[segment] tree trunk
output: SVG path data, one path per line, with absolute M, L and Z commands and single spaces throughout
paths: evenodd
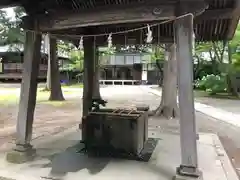
M 239 93 L 238 95 L 236 84 L 235 86 L 234 81 L 232 76 L 229 72 L 226 76 L 227 84 L 227 89 L 228 93 L 232 95 L 232 96 L 239 97 Z
M 51 70 L 50 65 L 51 67 L 50 57 L 48 57 L 48 63 L 47 76 L 45 89 L 46 91 L 50 91 L 51 89 Z
M 52 101 L 63 101 L 64 99 L 61 87 L 60 79 L 60 75 L 58 62 L 57 53 L 57 43 L 55 38 L 50 37 L 50 78 L 51 88 L 49 100 Z
M 50 42 L 49 35 L 45 35 L 44 39 L 44 43 L 46 47 L 45 47 L 47 50 L 48 58 L 47 73 L 46 84 L 44 90 L 45 91 L 50 91 L 51 87 L 51 79 L 50 81 L 51 77 L 51 70 L 50 65 L 51 67 L 50 60 L 50 48 L 49 46 Z
M 102 99 L 100 93 L 99 77 L 100 76 L 99 72 L 100 74 L 99 69 L 99 55 L 98 48 L 97 48 L 93 51 L 95 51 L 94 64 L 94 77 L 93 82 L 94 80 L 93 89 L 93 99 Z
M 176 117 L 178 114 L 177 95 L 177 73 L 176 48 L 175 44 L 171 45 L 166 46 L 168 52 L 166 52 L 166 56 L 167 56 L 164 64 L 163 77 L 163 82 L 162 95 L 161 102 L 159 106 L 154 112 L 154 114 L 158 116 L 162 115 L 168 119 Z
M 232 61 L 232 53 L 231 48 L 229 44 L 229 41 L 228 44 L 228 67 L 229 65 L 227 74 L 226 78 L 227 82 L 227 87 L 228 93 L 232 95 L 237 97 L 239 96 L 238 94 L 237 87 L 234 82 L 232 73 L 230 67 L 231 69 Z
M 216 58 L 213 54 L 211 50 L 209 50 L 210 57 L 212 65 L 212 72 L 215 76 L 216 75 L 218 71 L 217 72 L 218 66 L 218 65 L 216 61 Z
M 47 35 L 48 39 L 48 64 L 47 68 L 48 66 L 47 73 L 46 88 L 45 89 L 49 91 L 50 89 L 51 91 L 51 67 L 50 69 L 51 65 L 51 61 L 49 60 L 51 60 L 50 55 L 50 49 L 49 45 L 50 47 L 50 42 L 49 35 Z
M 158 76 L 159 78 L 158 84 L 160 88 L 163 84 L 163 71 L 159 61 L 158 59 L 156 62 L 156 67 L 158 68 L 159 72 Z

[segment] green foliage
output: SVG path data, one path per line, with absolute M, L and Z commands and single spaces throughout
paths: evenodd
M 210 94 L 214 94 L 219 93 L 222 91 L 226 91 L 232 95 L 237 94 L 237 85 L 231 81 L 227 79 L 235 79 L 236 75 L 240 73 L 240 26 L 239 24 L 236 30 L 235 35 L 232 40 L 228 42 L 226 41 L 216 42 L 198 43 L 196 47 L 195 61 L 196 67 L 194 70 L 194 78 L 200 78 L 201 80 L 196 82 L 196 86 L 205 90 Z M 207 74 L 211 73 L 212 75 L 206 76 L 202 78 L 200 77 L 206 73 L 206 68 L 204 71 L 202 70 L 205 62 L 209 62 L 211 66 L 211 72 L 208 71 Z M 204 58 L 204 54 L 209 56 Z M 225 75 L 220 74 L 224 73 Z
M 233 60 L 233 68 L 236 70 L 234 71 L 240 72 L 240 59 L 240 55 L 238 55 L 239 57 L 237 57 L 237 58 Z M 235 55 L 235 57 L 236 57 L 236 56 Z
M 198 64 L 194 64 L 194 80 L 201 79 L 205 76 L 208 75 L 213 74 L 213 71 L 211 62 L 200 61 L 200 63 Z M 217 73 L 218 75 L 221 74 L 219 71 Z
M 231 53 L 231 60 L 230 58 L 231 63 L 235 69 L 236 71 L 240 71 L 240 24 L 239 24 L 235 32 L 235 34 L 232 40 L 231 42 L 230 40 L 229 46 L 230 50 L 229 48 L 229 53 Z
M 151 61 L 153 63 L 163 60 L 164 60 L 164 49 L 158 46 L 156 46 L 152 48 Z
M 214 95 L 218 93 L 226 92 L 227 88 L 226 80 L 226 76 L 222 74 L 220 75 L 216 75 L 210 74 L 212 75 L 207 75 L 202 78 L 202 79 L 197 81 L 195 85 L 198 89 L 204 90 L 211 95 Z
M 203 58 L 203 54 L 201 54 L 205 52 L 209 52 L 210 49 L 211 51 L 212 46 L 211 42 L 199 42 L 201 43 L 197 43 L 195 47 L 195 55 L 200 57 Z
M 83 51 L 76 50 L 72 50 L 70 53 L 70 58 L 71 62 L 70 66 L 71 64 L 71 69 L 73 69 L 77 71 L 81 71 L 79 72 L 83 71 L 84 54 Z
M 57 43 L 58 49 L 58 51 L 63 52 L 61 53 L 68 52 L 69 52 L 73 50 L 76 50 L 74 45 L 71 43 L 60 40 L 59 39 Z
M 0 10 L 0 34 L 1 32 L 0 41 L 0 45 L 10 45 L 10 48 L 14 48 L 13 47 L 18 50 L 16 45 L 19 44 L 23 44 L 25 39 L 24 31 L 20 28 L 21 18 L 25 13 L 22 7 L 16 7 L 14 8 L 13 8 L 15 15 L 15 17 L 8 17 L 6 11 L 2 10 Z
M 58 51 L 62 53 L 63 54 L 67 52 L 68 52 L 69 56 L 69 61 L 65 61 L 66 64 L 64 64 L 61 70 L 74 71 L 83 71 L 83 60 L 84 56 L 83 51 L 79 50 L 71 43 L 65 41 L 59 40 L 58 43 Z

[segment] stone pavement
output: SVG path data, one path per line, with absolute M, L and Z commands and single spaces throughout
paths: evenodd
M 107 158 L 97 158 L 89 157 L 85 155 L 76 153 L 80 147 L 78 143 L 81 136 L 81 131 L 76 130 L 77 126 L 60 134 L 43 139 L 38 140 L 33 143 L 37 150 L 38 156 L 35 161 L 19 165 L 10 164 L 5 161 L 5 153 L 0 153 L 0 177 L 11 178 L 15 180 L 37 180 L 42 179 L 65 180 L 73 180 L 77 179 L 92 180 L 108 180 L 112 179 L 121 180 L 170 180 L 175 174 L 176 167 L 179 166 L 180 160 L 180 144 L 179 135 L 174 133 L 169 133 L 163 132 L 159 129 L 155 130 L 151 129 L 149 131 L 150 137 L 154 137 L 160 139 L 149 161 L 147 162 L 132 161 L 128 160 Z M 203 174 L 203 180 L 238 180 L 235 172 L 217 136 L 213 134 L 200 134 L 200 139 L 198 143 L 199 159 L 199 166 Z
M 157 120 L 152 119 L 149 128 L 149 135 L 155 137 L 161 138 L 160 142 L 157 147 L 149 163 L 141 163 L 133 161 L 107 160 L 100 161 L 95 159 L 90 161 L 88 157 L 76 157 L 76 153 L 69 152 L 63 153 L 65 149 L 75 144 L 81 138 L 79 132 L 76 132 L 77 126 L 69 130 L 69 135 L 66 131 L 54 135 L 44 136 L 34 140 L 34 146 L 38 148 L 38 153 L 41 158 L 29 164 L 21 165 L 8 165 L 4 160 L 4 152 L 0 159 L 0 176 L 10 177 L 20 179 L 44 179 L 49 178 L 49 174 L 53 169 L 65 173 L 65 179 L 78 179 L 82 177 L 85 179 L 114 179 L 108 175 L 113 175 L 115 179 L 150 179 L 169 180 L 175 172 L 175 168 L 179 165 L 179 156 L 180 150 L 178 125 L 177 121 L 162 121 L 158 118 Z M 237 180 L 236 175 L 224 150 L 221 145 L 216 135 L 204 133 L 200 135 L 199 148 L 199 160 L 200 166 L 205 173 L 205 180 Z M 152 94 L 143 89 L 138 86 L 132 87 L 116 87 L 109 87 L 105 89 L 101 89 L 101 95 L 109 101 L 109 106 L 116 107 L 121 107 L 134 106 L 140 104 L 149 104 L 151 109 L 155 109 L 160 103 L 161 97 Z M 236 134 L 230 134 L 234 131 L 220 122 L 214 122 L 216 120 L 206 119 L 197 115 L 197 120 L 199 124 L 201 132 L 216 132 L 222 129 L 226 136 L 233 137 L 234 140 L 239 141 L 237 132 L 240 132 L 236 129 Z M 77 125 L 80 118 L 80 111 L 75 116 L 72 123 L 74 124 L 74 119 Z M 63 161 L 68 165 L 67 172 L 62 165 L 64 165 Z M 65 114 L 65 119 L 69 120 L 71 114 Z M 53 153 L 57 155 L 56 159 L 48 155 Z M 230 173 L 233 177 L 229 177 Z M 4 165 L 4 170 L 1 166 Z
M 235 114 L 240 114 L 240 100 L 234 99 L 221 99 L 205 97 L 196 97 L 195 100 L 200 103 L 212 106 L 216 108 L 218 108 L 226 111 L 231 112 Z
M 240 115 L 239 111 L 238 113 L 235 112 L 234 114 L 233 112 L 224 110 L 226 108 L 213 107 L 212 104 L 210 105 L 203 103 L 201 103 L 197 101 L 195 101 L 195 107 L 196 111 L 198 111 L 203 113 L 207 115 L 217 119 L 223 121 L 227 123 L 229 123 L 238 127 L 240 127 Z M 152 93 L 158 96 L 161 96 L 161 91 L 159 90 L 154 89 L 150 87 L 144 86 L 140 87 L 148 92 Z M 240 110 L 239 106 L 235 108 L 239 108 L 239 110 Z M 240 105 L 240 103 L 238 104 Z

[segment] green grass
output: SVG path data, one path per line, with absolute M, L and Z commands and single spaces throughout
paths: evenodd
M 14 104 L 18 104 L 19 100 L 19 95 L 20 93 L 16 91 L 12 91 L 15 89 L 11 89 L 12 92 L 0 94 L 0 104 L 3 105 Z M 67 101 L 48 101 L 49 95 L 50 97 L 50 92 L 48 91 L 41 91 L 43 90 L 39 88 L 37 94 L 37 102 L 40 103 L 49 104 L 55 106 L 60 106 L 64 105 Z M 73 94 L 78 92 L 64 91 L 63 89 L 63 93 L 64 95 L 68 95 Z
M 10 104 L 17 103 L 19 98 L 18 95 L 14 94 L 0 94 L 0 104 Z
M 55 107 L 60 107 L 65 105 L 69 102 L 67 100 L 63 101 L 55 101 L 43 100 L 39 100 L 38 103 L 44 104 L 51 105 Z
M 75 83 L 77 84 L 64 85 L 62 85 L 62 87 L 75 88 L 83 88 L 83 84 L 81 83 Z
M 235 96 L 233 96 L 227 93 L 220 93 L 213 95 L 211 95 L 204 91 L 200 90 L 194 90 L 194 94 L 196 98 L 199 97 L 206 97 L 211 98 L 222 99 L 226 99 L 239 100 L 240 98 Z

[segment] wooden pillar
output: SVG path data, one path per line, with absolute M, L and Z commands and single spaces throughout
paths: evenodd
M 33 32 L 26 32 L 26 36 L 24 50 L 23 74 L 23 79 L 22 79 L 20 99 L 19 106 L 17 121 L 16 144 L 14 151 L 7 154 L 7 161 L 14 163 L 20 163 L 24 162 L 28 160 L 32 157 L 35 152 L 30 144 L 32 136 L 32 129 L 36 102 L 37 88 L 37 80 L 39 71 L 40 55 L 41 41 L 42 37 L 41 34 L 37 34 Z
M 98 47 L 95 44 L 94 46 L 94 80 L 93 84 L 94 82 L 93 87 L 94 85 L 93 90 L 93 98 L 96 99 L 101 99 L 100 91 L 100 87 L 99 83 L 101 82 L 99 82 L 100 76 L 100 70 L 99 55 Z
M 186 175 L 196 177 L 198 177 L 200 174 L 198 170 L 197 145 L 197 136 L 196 131 L 195 112 L 194 104 L 193 87 L 193 68 L 192 45 L 193 23 L 193 16 L 190 15 L 180 18 L 175 21 L 175 31 L 176 51 L 178 63 L 177 62 L 178 78 L 178 90 L 180 117 L 180 130 L 181 152 L 181 164 L 177 171 L 179 175 Z
M 51 88 L 49 100 L 61 101 L 64 100 L 63 94 L 61 89 L 60 76 L 58 60 L 57 53 L 57 43 L 56 38 L 54 38 L 50 36 L 49 38 L 50 46 L 50 78 L 51 76 L 50 80 Z
M 92 107 L 93 88 L 94 80 L 94 37 L 86 37 L 88 38 L 84 38 L 84 66 L 83 85 L 83 99 L 82 118 L 82 141 L 85 141 L 86 138 L 85 133 L 85 122 L 86 118 L 85 118 Z

